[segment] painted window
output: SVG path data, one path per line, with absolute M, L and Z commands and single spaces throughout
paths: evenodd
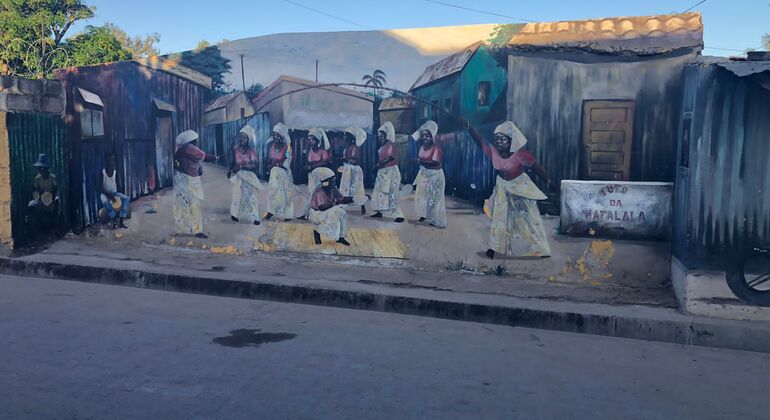
M 491 91 L 491 83 L 488 81 L 481 81 L 478 85 L 477 102 L 478 106 L 489 106 L 490 97 Z
M 452 114 L 452 108 L 453 102 L 451 97 L 444 99 L 444 111 L 449 114 Z
M 81 125 L 81 132 L 83 137 L 98 137 L 104 135 L 103 117 L 103 113 L 101 110 L 89 108 L 83 108 L 80 113 Z
M 439 114 L 439 104 L 438 100 L 433 100 L 432 102 L 431 100 L 430 114 L 429 118 L 434 119 L 438 118 Z
M 81 102 L 77 104 L 76 108 L 80 115 L 81 129 L 81 135 L 84 137 L 95 137 L 104 136 L 103 111 L 104 104 L 96 93 L 80 88 L 76 89 L 80 95 Z

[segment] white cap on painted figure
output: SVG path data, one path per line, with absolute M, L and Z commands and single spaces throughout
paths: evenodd
M 180 133 L 176 138 L 175 142 L 177 146 L 180 146 L 191 142 L 196 140 L 200 137 L 197 132 L 193 130 L 187 130 Z

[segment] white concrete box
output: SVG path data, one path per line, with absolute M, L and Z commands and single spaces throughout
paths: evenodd
M 563 180 L 561 184 L 561 233 L 576 236 L 590 236 L 620 238 L 653 239 L 663 239 L 668 238 L 672 216 L 672 205 L 673 183 L 661 182 L 590 181 Z

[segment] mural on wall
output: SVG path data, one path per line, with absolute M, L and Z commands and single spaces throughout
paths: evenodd
M 368 258 L 434 268 L 502 273 L 536 266 L 550 279 L 573 277 L 592 282 L 606 281 L 613 276 L 589 276 L 584 259 L 592 253 L 601 254 L 602 266 L 609 270 L 611 255 L 623 252 L 624 240 L 658 241 L 643 247 L 653 254 L 667 252 L 672 223 L 680 230 L 721 231 L 704 223 L 678 225 L 674 197 L 685 194 L 673 185 L 677 178 L 687 179 L 681 167 L 699 162 L 680 149 L 695 147 L 691 137 L 685 147 L 677 145 L 684 113 L 692 120 L 692 86 L 686 85 L 685 68 L 701 61 L 703 28 L 700 13 L 506 25 L 484 25 L 406 30 L 272 35 L 218 44 L 218 74 L 203 74 L 186 66 L 185 54 L 59 70 L 57 75 L 66 92 L 67 184 L 67 202 L 58 206 L 74 230 L 97 226 L 115 230 L 105 238 L 205 249 L 218 254 L 285 253 Z M 42 222 L 50 218 L 58 170 L 40 154 L 34 200 L 29 203 L 29 217 Z M 230 71 L 226 61 L 242 58 L 244 70 Z M 674 243 L 684 256 L 690 243 Z

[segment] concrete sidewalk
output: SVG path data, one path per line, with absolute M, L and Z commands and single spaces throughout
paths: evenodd
M 132 257 L 131 249 L 90 248 L 78 241 L 64 241 L 45 251 L 19 258 L 0 259 L 0 271 L 6 274 L 24 275 L 241 298 L 267 300 L 386 312 L 637 339 L 765 352 L 770 352 L 770 323 L 716 320 L 682 315 L 671 307 L 597 303 L 611 294 L 623 296 L 623 291 L 583 287 L 572 284 L 544 284 L 540 281 L 514 277 L 382 268 L 298 261 L 287 258 L 246 258 L 237 255 L 215 254 L 202 250 L 154 246 L 152 262 Z M 133 249 L 137 253 L 147 250 Z

